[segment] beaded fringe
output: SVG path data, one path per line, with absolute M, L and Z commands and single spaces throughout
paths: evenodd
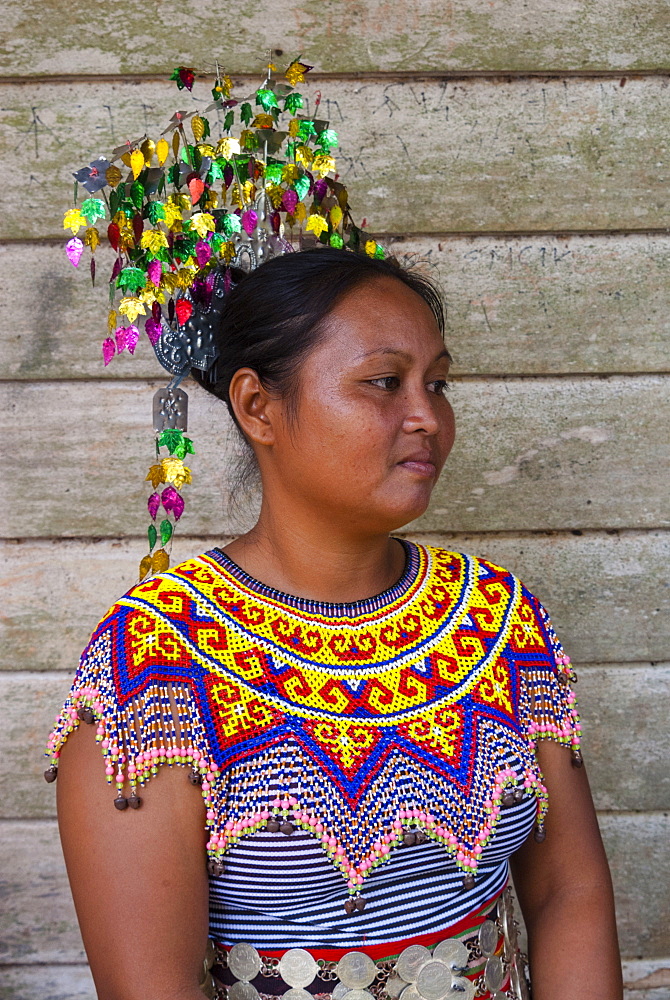
M 150 684 L 120 706 L 110 667 L 110 637 L 104 631 L 86 650 L 69 696 L 49 740 L 47 781 L 56 777 L 59 754 L 69 735 L 82 724 L 97 724 L 96 738 L 104 755 L 108 782 L 116 787 L 115 805 L 120 809 L 140 806 L 139 789 L 165 764 L 189 767 L 191 782 L 200 785 L 207 812 L 209 870 L 212 875 L 223 874 L 225 853 L 242 838 L 265 828 L 291 834 L 297 827 L 318 838 L 327 856 L 346 879 L 350 893 L 357 896 L 366 877 L 387 860 L 396 846 L 428 839 L 441 843 L 463 873 L 466 887 L 472 886 L 482 852 L 494 834 L 501 809 L 530 794 L 537 799 L 536 839 L 542 839 L 548 797 L 536 760 L 536 741 L 547 737 L 572 748 L 574 764 L 581 764 L 579 723 L 573 692 L 560 689 L 575 677 L 557 639 L 552 636 L 558 667 L 557 677 L 527 665 L 519 708 L 525 734 L 515 734 L 491 720 L 479 720 L 477 763 L 468 789 L 444 783 L 429 767 L 394 749 L 390 751 L 357 802 L 350 801 L 324 762 L 313 759 L 293 733 L 276 734 L 252 757 L 239 754 L 219 765 L 214 757 L 195 697 L 187 684 Z

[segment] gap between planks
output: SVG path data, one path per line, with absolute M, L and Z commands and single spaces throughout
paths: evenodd
M 571 381 L 600 381 L 612 378 L 633 378 L 666 377 L 670 375 L 670 370 L 634 371 L 518 373 L 466 373 L 450 372 L 449 379 L 453 382 L 478 382 L 497 383 L 503 381 Z M 60 379 L 49 377 L 32 376 L 29 380 L 12 377 L 6 378 L 0 377 L 0 385 L 12 385 L 23 386 L 31 384 L 51 385 L 80 384 L 84 382 L 110 384 L 114 383 L 141 384 L 149 387 L 162 385 L 163 381 L 162 374 L 158 373 L 154 376 L 132 376 L 112 377 L 108 375 L 83 375 L 79 377 L 67 377 Z

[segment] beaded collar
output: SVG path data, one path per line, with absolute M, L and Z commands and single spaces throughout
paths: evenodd
M 115 604 L 96 630 L 84 654 L 68 702 L 49 743 L 53 769 L 66 736 L 82 721 L 97 721 L 109 779 L 116 782 L 118 808 L 140 805 L 137 790 L 164 763 L 189 765 L 206 801 L 211 874 L 221 874 L 226 853 L 240 838 L 265 828 L 290 834 L 297 826 L 313 834 L 348 882 L 348 913 L 362 907 L 361 886 L 409 833 L 441 842 L 471 885 L 505 803 L 530 794 L 538 799 L 537 836 L 542 839 L 547 797 L 535 756 L 537 738 L 551 738 L 572 747 L 578 763 L 579 729 L 569 663 L 541 604 L 505 569 L 467 555 L 405 542 L 408 563 L 398 584 L 374 598 L 350 604 L 332 605 L 281 594 L 248 576 L 217 548 L 136 586 Z

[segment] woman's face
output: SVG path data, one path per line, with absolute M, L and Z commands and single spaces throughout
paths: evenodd
M 423 513 L 454 440 L 454 411 L 445 396 L 449 359 L 433 314 L 421 297 L 398 280 L 382 277 L 349 293 L 329 315 L 323 338 L 301 365 L 295 416 L 289 416 L 284 402 L 280 421 L 274 422 L 273 472 L 300 505 L 358 533 L 375 533 L 393 531 Z

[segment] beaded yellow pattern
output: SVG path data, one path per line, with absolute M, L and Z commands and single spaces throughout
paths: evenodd
M 344 875 L 353 894 L 410 829 L 442 842 L 471 882 L 496 827 L 498 816 L 514 793 L 537 796 L 539 833 L 548 803 L 535 756 L 536 739 L 548 737 L 571 746 L 578 757 L 579 723 L 569 681 L 572 669 L 542 606 L 511 573 L 489 562 L 458 553 L 407 543 L 408 567 L 399 585 L 377 598 L 348 605 L 329 605 L 281 595 L 248 577 L 219 550 L 210 551 L 136 586 L 108 612 L 91 638 L 49 748 L 54 768 L 63 742 L 80 721 L 97 721 L 109 779 L 117 784 L 117 805 L 139 805 L 137 790 L 163 763 L 188 764 L 201 782 L 206 802 L 211 872 L 220 873 L 228 847 L 263 827 L 304 828 L 320 839 L 326 852 Z

